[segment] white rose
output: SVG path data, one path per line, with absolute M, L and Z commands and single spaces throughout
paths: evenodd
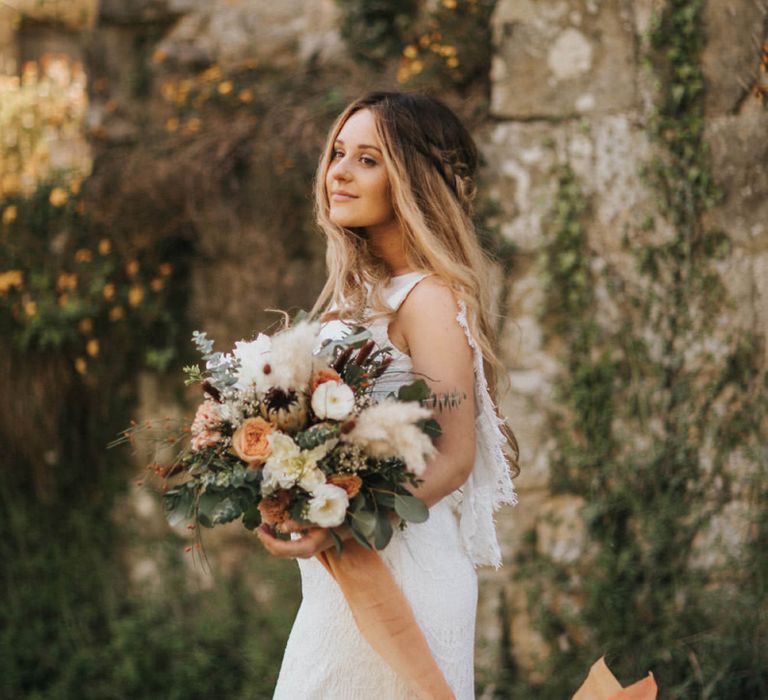
M 312 497 L 309 502 L 309 508 L 308 519 L 322 527 L 334 527 L 343 524 L 349 503 L 349 499 L 345 490 L 331 484 L 324 484 L 316 488 Z
M 325 473 L 317 467 L 305 468 L 304 472 L 299 482 L 299 485 L 308 492 L 312 493 L 320 486 L 326 483 Z
M 347 384 L 330 381 L 326 381 L 319 385 L 312 395 L 311 405 L 314 412 L 320 419 L 342 420 L 347 418 L 354 408 L 354 394 L 352 390 Z
M 271 338 L 264 334 L 260 333 L 255 340 L 249 342 L 241 341 L 236 343 L 233 353 L 240 361 L 241 365 L 238 374 L 237 388 L 244 390 L 254 387 L 259 391 L 266 391 L 272 384 L 268 374 L 264 374 L 264 367 L 269 364 L 271 353 Z

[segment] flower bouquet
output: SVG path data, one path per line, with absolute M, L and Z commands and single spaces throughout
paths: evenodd
M 393 519 L 404 529 L 407 522 L 418 523 L 428 519 L 428 508 L 405 487 L 420 484 L 427 460 L 436 450 L 431 440 L 441 433 L 430 407 L 438 399 L 423 380 L 417 380 L 374 402 L 372 395 L 377 380 L 392 361 L 388 348 L 377 348 L 364 327 L 354 328 L 342 339 L 319 342 L 320 323 L 301 321 L 270 336 L 260 333 L 255 340 L 238 342 L 231 353 L 213 352 L 213 341 L 197 330 L 192 338 L 205 363 L 205 370 L 196 365 L 184 368 L 187 384 L 200 383 L 204 397 L 188 430 L 189 442 L 168 465 L 153 464 L 150 468 L 164 479 L 163 500 L 167 520 L 174 525 L 186 520 L 208 527 L 242 518 L 243 525 L 251 531 L 263 521 L 273 527 L 290 519 L 302 524 L 331 528 L 347 523 L 355 539 L 367 549 L 383 549 L 393 536 Z M 338 554 L 342 552 L 342 540 L 330 529 Z M 133 426 L 114 443 L 132 439 Z M 167 479 L 180 476 L 184 479 L 172 485 Z

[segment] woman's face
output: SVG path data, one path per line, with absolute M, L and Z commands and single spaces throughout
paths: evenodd
M 332 222 L 339 226 L 347 228 L 372 228 L 390 223 L 394 218 L 388 175 L 382 156 L 382 147 L 376 132 L 374 117 L 370 110 L 364 108 L 349 117 L 338 134 L 325 179 L 326 190 L 330 208 L 329 215 Z

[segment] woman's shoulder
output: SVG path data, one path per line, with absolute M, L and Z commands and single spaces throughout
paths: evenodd
M 458 308 L 458 296 L 446 281 L 434 274 L 430 274 L 419 280 L 408 293 L 400 308 L 400 313 L 404 320 L 410 317 L 417 317 L 422 318 L 426 315 L 435 315 L 444 320 L 448 318 L 455 319 Z

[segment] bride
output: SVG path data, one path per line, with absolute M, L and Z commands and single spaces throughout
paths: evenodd
M 435 409 L 442 431 L 421 485 L 410 490 L 430 508 L 428 521 L 398 530 L 380 556 L 398 584 L 455 699 L 474 698 L 474 643 L 477 602 L 477 565 L 502 565 L 492 514 L 504 503 L 516 502 L 510 471 L 516 472 L 518 450 L 514 436 L 499 416 L 493 399 L 502 367 L 495 353 L 488 266 L 470 218 L 478 156 L 474 141 L 454 113 L 437 99 L 414 93 L 374 92 L 350 104 L 333 125 L 316 177 L 316 218 L 327 237 L 328 279 L 311 314 L 323 314 L 322 338 L 344 335 L 346 321 L 364 318 L 376 343 L 392 348 L 393 361 L 375 388 L 381 397 L 417 376 L 425 379 L 435 394 L 460 393 L 465 397 L 456 407 Z M 291 540 L 277 539 L 266 525 L 257 529 L 258 538 L 271 555 L 298 559 L 302 583 L 302 600 L 285 651 L 273 698 L 296 700 L 394 699 L 420 697 L 412 686 L 377 654 L 360 633 L 342 591 L 316 555 L 334 545 L 328 529 L 288 523 Z M 343 540 L 352 537 L 347 527 L 333 528 Z

